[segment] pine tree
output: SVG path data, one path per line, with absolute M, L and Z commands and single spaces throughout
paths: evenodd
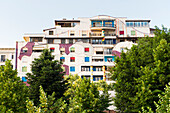
M 39 58 L 34 59 L 31 66 L 32 73 L 29 73 L 27 74 L 28 78 L 28 82 L 30 85 L 30 94 L 29 98 L 34 100 L 35 105 L 38 105 L 39 95 L 40 97 L 39 90 L 39 86 L 41 85 L 46 93 L 48 94 L 46 95 L 52 95 L 53 92 L 55 92 L 55 98 L 58 99 L 63 96 L 63 94 L 67 88 L 67 87 L 65 84 L 66 80 L 64 80 L 64 73 L 62 67 L 62 63 L 56 60 L 54 60 L 54 57 L 48 49 L 44 49 L 42 54 L 41 54 Z
M 0 69 L 0 112 L 7 112 L 12 113 L 12 111 L 16 113 L 21 113 L 26 111 L 26 98 L 28 93 L 28 89 L 26 85 L 21 81 L 19 77 L 17 77 L 17 71 L 12 69 L 11 65 L 10 60 L 7 60 L 4 67 Z
M 84 79 L 79 78 L 81 77 L 75 76 L 70 76 L 69 82 L 70 84 L 70 88 L 65 92 L 65 96 L 68 96 L 69 98 L 69 105 L 67 107 L 67 112 L 70 113 L 100 113 L 108 109 L 106 108 L 110 106 L 109 102 L 111 102 L 111 98 L 109 96 L 107 88 L 106 90 L 105 88 L 102 94 L 99 94 L 98 88 L 93 82 L 92 84 L 88 78 L 88 80 L 84 78 Z M 77 78 L 79 79 L 74 79 Z

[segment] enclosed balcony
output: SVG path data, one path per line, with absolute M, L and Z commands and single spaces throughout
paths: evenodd
M 100 28 L 105 29 L 115 29 L 116 27 L 115 23 L 114 25 L 114 20 L 91 20 L 91 29 L 102 29 Z

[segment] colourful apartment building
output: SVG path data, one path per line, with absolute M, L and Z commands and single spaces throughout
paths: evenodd
M 65 19 L 59 20 L 54 20 L 55 26 L 48 29 L 44 29 L 42 33 L 28 33 L 23 35 L 24 41 L 20 42 L 16 42 L 16 64 L 15 66 L 18 72 L 18 76 L 20 76 L 24 82 L 26 81 L 25 77 L 27 72 L 31 72 L 31 67 L 30 65 L 35 58 L 39 57 L 39 56 L 44 48 L 48 48 L 52 53 L 55 57 L 55 59 L 63 62 L 63 68 L 67 75 L 72 74 L 77 74 L 82 77 L 90 78 L 92 82 L 93 81 L 105 80 L 109 82 L 109 76 L 108 71 L 109 67 L 111 67 L 115 65 L 114 61 L 116 57 L 120 56 L 120 52 L 125 48 L 124 44 L 127 44 L 127 47 L 131 46 L 137 41 L 139 37 L 143 37 L 147 36 L 152 37 L 154 36 L 153 31 L 149 26 L 150 20 L 129 20 L 124 17 L 113 17 L 105 15 L 94 16 L 96 17 L 86 18 L 81 18 L 69 20 Z M 119 46 L 115 46 L 119 44 Z

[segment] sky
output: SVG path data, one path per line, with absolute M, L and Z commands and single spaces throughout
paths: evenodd
M 0 0 L 0 48 L 15 48 L 16 41 L 24 41 L 23 38 L 24 33 L 42 33 L 44 29 L 54 27 L 54 20 L 66 18 L 69 19 L 81 17 L 91 17 L 99 15 L 107 15 L 115 17 L 126 17 L 129 19 L 151 19 L 150 27 L 154 28 L 155 25 L 161 28 L 162 24 L 163 25 L 168 28 L 170 28 L 170 0 Z

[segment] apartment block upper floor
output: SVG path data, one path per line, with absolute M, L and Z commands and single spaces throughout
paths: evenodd
M 27 42 L 40 42 L 49 44 L 60 43 L 74 43 L 78 41 L 83 41 L 84 43 L 99 44 L 116 44 L 117 42 L 126 41 L 131 41 L 135 42 L 136 41 L 138 37 L 143 37 L 148 36 L 153 37 L 153 30 L 155 29 L 151 29 L 149 24 L 151 20 L 130 20 L 125 17 L 114 17 L 103 15 L 93 17 L 89 18 L 81 18 L 69 20 L 65 19 L 59 20 L 55 20 L 55 25 L 53 28 L 45 29 L 44 28 L 43 33 L 39 33 L 27 34 L 24 35 L 24 40 Z

